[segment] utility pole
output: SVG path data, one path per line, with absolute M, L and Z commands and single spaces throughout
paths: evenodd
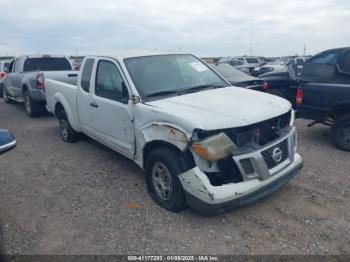
M 251 24 L 250 33 L 250 48 L 249 53 L 251 57 L 253 53 L 253 15 L 251 15 L 251 19 L 250 20 Z
M 306 56 L 306 45 L 304 43 L 303 55 Z

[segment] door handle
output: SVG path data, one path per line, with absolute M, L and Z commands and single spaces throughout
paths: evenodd
M 91 102 L 90 105 L 91 107 L 98 108 L 98 104 L 95 102 Z

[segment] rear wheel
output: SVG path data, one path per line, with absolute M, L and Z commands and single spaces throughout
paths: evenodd
M 12 99 L 11 101 L 7 94 L 7 92 L 4 86 L 3 91 L 3 99 L 5 103 L 11 103 L 12 101 Z
M 26 111 L 27 115 L 30 117 L 34 117 L 43 112 L 44 112 L 44 107 L 42 103 L 36 101 L 31 98 L 28 91 L 26 90 L 24 90 L 23 94 L 24 100 L 24 104 Z
M 79 137 L 79 133 L 75 131 L 72 127 L 69 122 L 66 114 L 64 110 L 62 109 L 59 113 L 58 115 L 59 125 L 61 137 L 64 142 L 73 143 L 77 141 Z
M 332 124 L 330 135 L 331 133 L 331 138 L 336 147 L 342 150 L 349 151 L 350 153 L 350 115 L 346 115 L 341 117 L 340 117 L 334 121 L 333 126 Z
M 146 161 L 146 181 L 149 194 L 154 201 L 161 206 L 173 212 L 179 212 L 187 208 L 187 203 L 184 190 L 178 176 L 182 171 L 180 160 L 180 154 L 174 149 L 164 147 L 160 148 L 157 148 L 151 151 Z

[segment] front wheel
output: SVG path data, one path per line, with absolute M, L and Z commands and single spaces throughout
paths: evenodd
M 345 151 L 349 151 L 350 153 L 350 115 L 346 115 L 336 119 L 331 128 L 331 133 L 330 131 L 332 141 L 336 146 L 338 148 Z
M 173 212 L 179 212 L 187 208 L 187 203 L 184 190 L 178 176 L 182 171 L 180 160 L 180 153 L 173 149 L 167 148 L 157 148 L 150 153 L 146 160 L 146 182 L 149 194 L 154 201 L 161 206 Z

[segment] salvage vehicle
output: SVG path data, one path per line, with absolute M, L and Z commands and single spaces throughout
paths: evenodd
M 264 80 L 254 77 L 236 69 L 228 64 L 223 63 L 219 63 L 217 64 L 210 64 L 213 68 L 215 70 L 221 74 L 226 80 L 230 82 L 230 84 L 234 86 L 247 88 L 253 90 L 264 92 L 268 91 L 268 85 Z
M 44 78 L 46 77 L 70 83 L 76 83 L 77 79 L 77 73 L 73 69 L 69 59 L 63 56 L 39 55 L 27 55 L 18 57 L 10 63 L 7 76 L 4 80 L 3 85 L 3 98 L 6 103 L 9 103 L 13 101 L 20 102 L 24 102 L 26 113 L 31 117 L 36 116 L 45 111 L 45 107 L 46 103 L 44 89 L 45 91 Z
M 0 154 L 4 153 L 13 148 L 16 146 L 16 141 L 14 137 L 9 131 L 4 129 L 0 129 Z
M 12 61 L 0 61 L 0 97 L 2 97 L 3 91 L 3 80 L 6 76 L 6 72 L 8 72 L 8 68 L 11 62 Z
M 337 148 L 350 152 L 350 47 L 348 48 L 340 48 L 325 51 L 315 56 L 308 62 L 304 64 L 302 69 L 298 68 L 294 68 L 294 78 L 300 81 L 299 89 L 297 90 L 296 101 L 298 112 L 298 117 L 313 120 L 309 127 L 319 123 L 331 126 L 330 135 L 331 139 Z
M 234 88 L 219 74 L 195 56 L 189 54 L 135 53 L 129 53 L 115 57 L 88 56 L 84 59 L 78 79 L 77 86 L 45 78 L 47 104 L 49 109 L 58 119 L 62 139 L 66 142 L 75 142 L 79 137 L 79 133 L 83 133 L 131 159 L 146 172 L 146 184 L 151 198 L 161 206 L 171 211 L 178 212 L 189 207 L 202 214 L 214 214 L 236 207 L 253 203 L 270 194 L 292 179 L 302 167 L 302 158 L 297 152 L 297 134 L 294 125 L 294 113 L 289 102 L 279 97 L 243 88 Z

